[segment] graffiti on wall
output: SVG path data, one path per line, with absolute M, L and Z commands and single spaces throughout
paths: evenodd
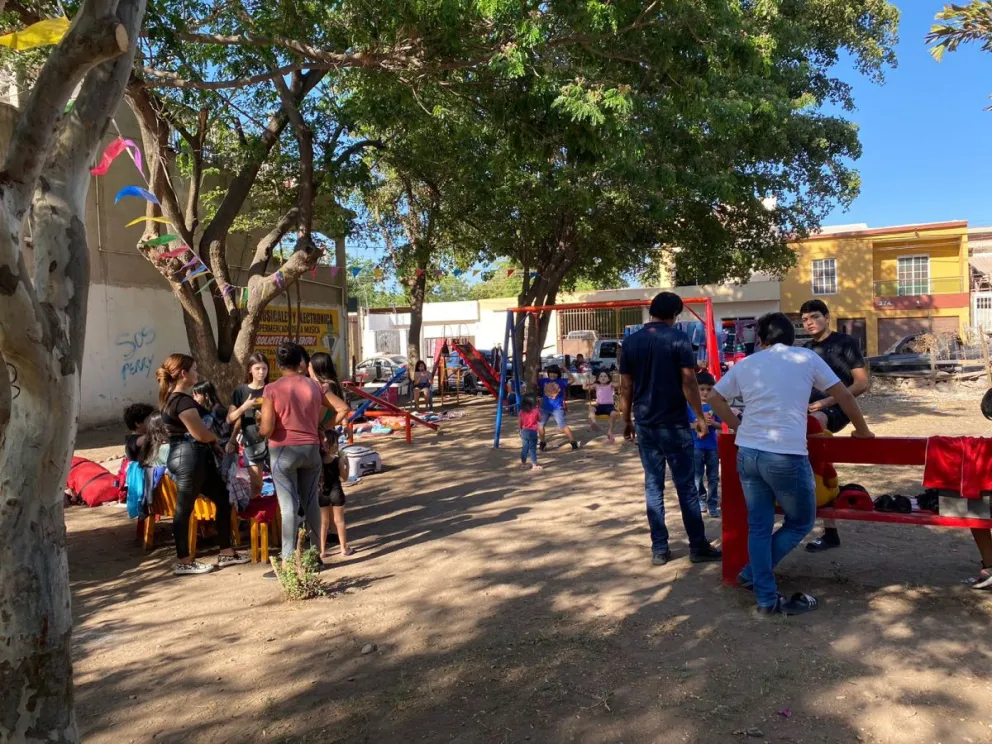
M 156 333 L 154 329 L 149 327 L 143 327 L 135 331 L 129 331 L 119 334 L 114 345 L 121 351 L 121 379 L 125 384 L 133 377 L 149 378 L 154 367 L 154 353 L 152 347 L 156 338 Z

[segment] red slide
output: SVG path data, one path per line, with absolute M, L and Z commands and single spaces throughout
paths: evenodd
M 494 397 L 498 399 L 499 384 L 499 376 L 490 364 L 471 343 L 467 343 L 454 344 L 453 347 L 461 357 L 472 372 Z
M 400 416 L 408 416 L 414 421 L 433 430 L 437 430 L 439 426 L 435 423 L 426 421 L 416 415 L 398 407 L 387 401 L 368 393 L 352 382 L 345 381 L 341 383 L 348 391 L 368 400 L 374 401 L 375 405 L 379 406 L 385 410 Z

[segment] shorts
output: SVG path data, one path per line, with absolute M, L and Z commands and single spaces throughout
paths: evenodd
M 595 409 L 594 416 L 608 416 L 614 413 L 616 409 L 613 404 L 596 404 Z
M 414 385 L 415 389 L 426 389 L 431 387 L 431 383 L 418 383 Z
M 834 405 L 820 411 L 827 417 L 827 430 L 832 433 L 837 433 L 846 427 L 850 422 L 849 418 L 844 413 L 838 405 Z
M 552 417 L 559 428 L 564 428 L 566 425 L 566 418 L 564 409 L 548 410 L 541 409 L 540 421 L 543 428 Z
M 340 471 L 339 458 L 335 458 L 332 463 L 324 463 L 322 467 L 322 483 L 318 499 L 319 507 L 327 507 L 331 506 L 340 507 L 345 506 L 346 501 L 340 478 Z

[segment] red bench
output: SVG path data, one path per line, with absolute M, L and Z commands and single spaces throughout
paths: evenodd
M 721 466 L 722 516 L 722 576 L 724 584 L 735 585 L 738 574 L 748 561 L 748 533 L 747 510 L 736 464 L 736 449 L 733 435 L 721 434 L 718 439 Z M 923 466 L 925 461 L 927 438 L 880 438 L 865 440 L 848 437 L 808 438 L 809 451 L 835 464 Z M 854 510 L 826 507 L 817 509 L 817 517 L 830 519 L 963 528 L 992 528 L 992 519 L 984 519 L 937 515 L 927 512 L 908 514 Z

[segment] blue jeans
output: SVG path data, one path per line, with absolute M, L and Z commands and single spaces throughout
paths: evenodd
M 521 459 L 521 463 L 526 463 L 528 456 L 529 456 L 533 464 L 537 465 L 537 455 L 538 435 L 536 430 L 520 429 L 520 437 L 522 441 Z
M 698 551 L 708 544 L 694 480 L 694 448 L 692 436 L 688 427 L 666 427 L 652 428 L 636 424 L 636 431 L 642 465 L 645 472 L 645 492 L 648 518 L 651 535 L 653 553 L 662 554 L 668 551 L 669 535 L 665 522 L 664 491 L 666 462 L 672 473 L 672 477 L 678 496 L 682 518 L 689 540 L 690 552 Z
M 694 452 L 695 482 L 697 493 L 701 503 L 705 503 L 710 514 L 716 514 L 719 510 L 719 460 L 717 451 L 713 449 L 704 449 L 696 448 Z
M 807 456 L 779 454 L 741 447 L 738 453 L 737 467 L 748 509 L 749 534 L 748 539 L 749 563 L 740 574 L 742 579 L 752 581 L 759 606 L 770 607 L 776 603 L 778 595 L 773 570 L 784 557 L 796 547 L 811 530 L 815 521 L 816 505 L 813 473 Z M 783 525 L 773 534 L 776 501 L 782 509 L 785 516 Z

